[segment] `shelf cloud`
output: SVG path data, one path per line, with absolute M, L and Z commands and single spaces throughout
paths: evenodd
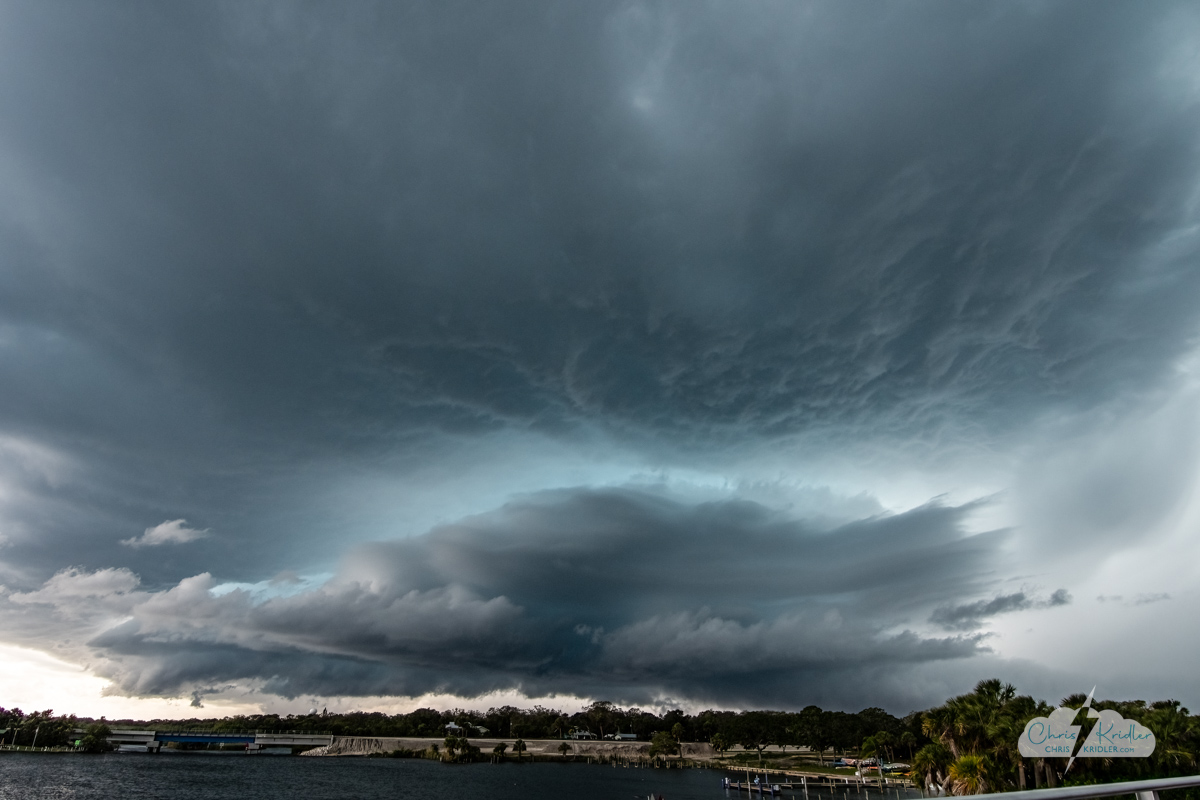
M 564 490 L 535 495 L 402 541 L 361 545 L 351 550 L 336 575 L 319 587 L 265 599 L 243 589 L 222 590 L 210 573 L 189 577 L 163 590 L 147 591 L 129 570 L 62 570 L 36 591 L 7 596 L 9 636 L 40 614 L 42 632 L 57 626 L 127 692 L 175 695 L 194 685 L 267 678 L 279 693 L 389 695 L 449 691 L 469 695 L 506 688 L 560 694 L 585 688 L 648 700 L 663 694 L 705 696 L 728 703 L 746 683 L 769 686 L 791 670 L 825 670 L 832 674 L 873 664 L 916 664 L 971 657 L 987 650 L 979 636 L 932 636 L 896 627 L 910 611 L 975 589 L 983 564 L 995 558 L 1004 536 L 996 533 L 966 534 L 962 524 L 972 508 L 935 505 L 824 530 L 746 500 L 687 504 L 646 490 Z M 84 599 L 90 612 L 81 618 L 74 609 Z

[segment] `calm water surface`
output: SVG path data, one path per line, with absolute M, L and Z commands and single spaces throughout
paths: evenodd
M 424 760 L 247 756 L 243 754 L 114 754 L 97 756 L 0 753 L 0 800 L 31 800 L 84 797 L 93 800 L 133 800 L 167 798 L 174 800 L 209 800 L 235 798 L 250 800 L 321 800 L 346 799 L 430 800 L 448 798 L 467 800 L 534 800 L 562 798 L 573 800 L 629 800 L 653 794 L 669 800 L 732 800 L 740 795 L 720 788 L 725 771 L 692 769 L 680 770 L 629 769 L 583 764 L 446 765 Z M 860 793 L 837 794 L 823 800 L 866 800 Z M 867 797 L 882 800 L 876 792 Z M 814 792 L 809 800 L 820 800 Z

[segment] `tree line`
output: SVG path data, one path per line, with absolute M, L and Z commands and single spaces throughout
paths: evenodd
M 422 708 L 406 713 L 391 715 L 378 712 L 314 713 L 303 715 L 237 715 L 220 719 L 116 720 L 107 723 L 115 727 L 139 727 L 167 730 L 191 729 L 280 731 L 287 730 L 348 736 L 440 738 L 446 735 L 448 725 L 458 726 L 466 736 L 506 739 L 569 739 L 577 731 L 587 731 L 600 740 L 614 734 L 633 734 L 639 741 L 651 741 L 656 733 L 668 731 L 677 742 L 714 742 L 725 749 L 740 744 L 750 749 L 774 744 L 786 747 L 809 747 L 822 756 L 857 751 L 865 736 L 886 732 L 906 741 L 905 732 L 921 729 L 912 716 L 900 719 L 879 708 L 868 708 L 856 713 L 827 711 L 811 705 L 799 712 L 759 710 L 740 711 L 706 710 L 693 715 L 676 708 L 659 714 L 636 707 L 623 708 L 609 701 L 596 701 L 575 712 L 536 706 L 532 708 L 496 707 L 484 711 Z
M 87 718 L 80 719 L 73 715 L 55 715 L 52 709 L 37 712 L 25 713 L 19 708 L 7 709 L 0 706 L 0 745 L 23 747 L 47 747 L 51 748 L 74 747 L 94 752 L 100 752 L 106 749 L 106 738 L 111 731 L 105 723 Z

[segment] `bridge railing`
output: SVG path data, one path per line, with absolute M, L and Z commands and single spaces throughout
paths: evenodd
M 158 733 L 176 735 L 226 735 L 241 736 L 262 734 L 263 735 L 295 735 L 334 736 L 334 732 L 326 731 L 294 730 L 229 730 L 195 729 L 154 728 L 146 729 L 111 728 L 111 732 L 115 734 L 128 733 Z M 81 733 L 83 728 L 76 731 Z
M 1200 775 L 1190 776 L 1132 781 L 1104 784 L 1048 788 L 1010 792 L 976 795 L 972 798 L 992 798 L 1008 800 L 1085 800 L 1123 795 L 1135 795 L 1138 800 L 1159 800 L 1159 792 L 1175 789 L 1182 789 L 1200 787 Z

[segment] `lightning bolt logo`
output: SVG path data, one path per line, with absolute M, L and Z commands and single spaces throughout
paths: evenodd
M 1079 738 L 1078 733 L 1082 727 L 1078 725 L 1073 725 L 1070 729 L 1076 732 L 1075 740 L 1076 744 L 1073 752 L 1064 771 L 1064 776 L 1070 769 L 1076 759 L 1079 748 L 1082 744 L 1082 740 Z M 1087 709 L 1087 714 L 1088 718 L 1099 718 L 1100 714 L 1090 707 L 1097 687 L 1094 686 L 1083 705 L 1079 710 Z

